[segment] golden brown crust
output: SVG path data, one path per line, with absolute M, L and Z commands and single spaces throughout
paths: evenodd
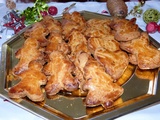
M 9 89 L 9 97 L 14 98 L 20 98 L 25 97 L 27 96 L 30 100 L 38 102 L 36 101 L 42 101 L 44 100 L 44 96 L 41 88 L 41 85 L 45 85 L 47 81 L 46 77 L 41 71 L 43 67 L 43 65 L 41 61 L 33 61 L 29 63 L 29 68 L 22 73 L 18 75 L 18 76 L 21 81 L 17 84 Z
M 88 47 L 91 53 L 94 54 L 94 52 L 97 48 L 101 48 L 101 47 L 106 49 L 110 51 L 115 51 L 120 50 L 119 44 L 120 43 L 115 40 L 113 35 L 109 35 L 104 37 L 99 38 L 95 37 L 90 37 L 88 40 Z
M 43 70 L 45 74 L 49 76 L 49 78 L 47 83 L 45 87 L 45 89 L 48 95 L 53 95 L 57 94 L 60 90 L 65 90 L 70 91 L 77 90 L 78 88 L 78 84 L 77 82 L 72 75 L 72 73 L 74 70 L 74 64 L 68 59 L 66 57 L 63 53 L 58 51 L 54 51 L 49 55 L 49 59 L 50 61 L 45 65 Z
M 24 36 L 25 38 L 32 37 L 35 39 L 37 39 L 37 41 L 39 41 L 41 46 L 46 46 L 47 45 L 47 41 L 46 37 L 49 33 L 48 28 L 47 30 L 46 26 L 43 26 L 45 25 L 40 22 L 38 22 L 34 24 L 31 26 L 32 27 L 28 29 L 24 32 Z
M 55 31 L 52 31 L 49 36 L 48 39 L 48 43 L 45 49 L 45 53 L 49 54 L 53 51 L 58 51 L 56 50 L 61 51 L 62 51 L 66 54 L 70 53 L 70 49 L 68 45 L 68 43 L 67 45 L 63 39 L 61 34 Z
M 149 40 L 148 36 L 149 37 L 147 33 L 146 32 L 142 32 L 140 37 L 136 39 L 134 39 L 131 41 L 125 42 L 121 42 L 120 46 L 121 48 L 122 49 L 130 53 L 131 54 L 130 61 L 132 63 L 138 65 L 140 69 L 152 69 L 160 67 L 160 51 L 158 50 L 154 47 L 149 44 Z M 132 62 L 133 61 L 135 62 Z
M 80 13 L 75 11 L 76 12 L 71 13 L 73 14 L 67 13 L 63 14 L 62 25 L 62 34 L 64 35 L 65 39 L 68 39 L 68 37 L 73 30 L 77 30 L 82 32 L 83 30 L 84 32 L 85 26 L 85 20 L 81 15 Z
M 60 45 L 63 40 L 61 34 L 55 32 L 51 32 L 48 38 L 48 43 L 45 49 L 46 54 L 47 53 L 50 53 L 55 50 L 58 50 L 58 46 Z
M 75 56 L 80 53 L 83 52 L 89 52 L 88 49 L 87 45 L 87 41 L 85 37 L 80 31 L 74 30 L 73 30 L 70 35 L 68 39 L 68 45 L 70 46 L 71 50 L 71 56 Z
M 62 31 L 61 23 L 57 20 L 55 19 L 51 16 L 47 15 L 48 16 L 44 16 L 41 22 L 48 30 L 49 32 L 50 33 L 54 31 L 55 32 L 61 33 Z
M 115 17 L 112 21 L 112 23 L 110 25 L 111 27 L 114 31 L 114 35 L 116 40 L 119 41 L 129 41 L 133 39 L 138 38 L 140 36 L 140 32 L 138 26 L 135 22 L 136 22 L 136 18 L 132 18 L 131 20 L 116 18 Z
M 85 104 L 90 107 L 99 106 L 97 105 L 102 105 L 107 108 L 109 106 L 114 103 L 112 102 L 114 101 L 121 96 L 123 92 L 123 88 L 118 85 L 115 83 L 113 83 L 113 79 L 111 78 L 109 74 L 106 73 L 104 69 L 97 61 L 90 57 L 86 64 L 86 66 L 84 68 L 84 76 L 86 80 L 86 81 L 83 86 L 83 89 L 88 91 L 88 93 L 85 100 Z
M 86 27 L 87 25 L 85 32 L 84 30 L 84 35 L 87 37 L 104 37 L 111 34 L 111 27 L 110 29 L 109 25 L 111 22 L 111 20 L 109 19 L 91 19 L 86 22 Z
M 79 12 L 75 11 L 74 12 L 70 14 L 71 13 L 67 13 L 63 14 L 63 19 L 71 20 L 77 23 L 81 26 L 84 26 L 86 22 L 87 21 L 83 18 L 85 17 L 82 17 L 82 16 Z
M 38 60 L 43 60 L 43 54 L 40 50 L 39 52 L 39 42 L 35 39 L 30 37 L 27 39 L 26 40 L 23 46 L 23 47 L 18 50 L 15 55 L 16 55 L 16 56 L 19 60 L 18 64 L 13 68 L 13 74 L 16 75 L 17 75 L 28 69 L 28 66 L 31 61 Z
M 69 55 L 69 59 L 74 63 L 76 68 L 74 72 L 76 78 L 79 82 L 80 83 L 79 87 L 81 88 L 81 83 L 82 85 L 84 80 L 83 73 L 83 67 L 84 67 L 86 62 L 87 62 L 88 57 L 90 54 L 90 53 L 87 46 L 87 41 L 85 37 L 80 31 L 74 30 L 73 30 L 68 39 L 69 40 L 68 45 L 70 46 L 71 50 L 71 54 Z
M 124 52 L 120 50 L 118 51 L 114 51 L 116 52 L 111 51 L 101 48 L 98 49 L 97 48 L 94 54 L 95 57 L 98 62 L 102 64 L 105 68 L 105 70 L 114 80 L 114 81 L 119 79 L 123 74 L 127 67 L 129 63 L 129 61 L 127 53 Z
M 85 81 L 84 74 L 84 68 L 87 62 L 90 55 L 88 53 L 84 52 L 80 52 L 75 56 L 74 63 L 76 68 L 75 69 L 74 74 L 79 83 L 79 87 L 81 91 L 83 91 L 82 87 Z

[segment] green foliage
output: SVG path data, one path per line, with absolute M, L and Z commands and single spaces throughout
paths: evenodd
M 43 11 L 47 11 L 49 6 L 48 7 L 47 0 L 36 0 L 33 7 L 28 7 L 23 11 L 22 12 L 20 15 L 25 17 L 25 24 L 28 25 L 32 24 L 38 21 L 42 20 L 42 16 L 40 12 Z

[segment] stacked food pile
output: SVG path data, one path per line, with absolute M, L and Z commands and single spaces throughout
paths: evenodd
M 106 108 L 112 105 L 116 99 L 118 99 L 123 94 L 124 90 L 117 82 L 127 68 L 130 63 L 136 65 L 141 69 L 152 69 L 160 67 L 160 51 L 149 44 L 148 34 L 145 32 L 141 32 L 136 24 L 136 18 L 129 20 L 117 18 L 109 19 L 95 19 L 85 20 L 83 16 L 78 12 L 76 12 L 63 14 L 63 18 L 61 20 L 57 20 L 50 16 L 45 16 L 42 21 L 36 23 L 24 32 L 24 36 L 26 39 L 23 46 L 14 54 L 19 60 L 18 64 L 12 70 L 13 75 L 20 79 L 19 83 L 9 89 L 9 97 L 14 98 L 22 98 L 27 96 L 29 99 L 35 102 L 45 100 L 44 93 L 48 96 L 52 96 L 56 95 L 61 91 L 67 91 L 71 93 L 77 90 L 87 93 L 85 97 L 85 106 L 91 107 L 101 105 Z

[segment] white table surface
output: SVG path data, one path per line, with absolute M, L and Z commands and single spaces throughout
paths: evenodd
M 42 120 L 42 118 L 40 118 L 19 107 L 16 106 L 0 97 L 0 120 Z M 128 114 L 118 118 L 115 120 L 143 120 L 141 119 L 148 120 L 158 120 L 160 117 L 160 104 L 156 104 L 148 106 L 145 108 Z M 102 13 L 103 10 L 107 10 L 106 5 L 106 3 L 91 2 L 87 2 L 79 3 L 81 2 L 76 2 L 76 6 L 72 9 L 69 11 L 80 11 L 85 10 L 100 13 Z M 153 1 L 148 1 L 142 8 L 144 11 L 149 8 L 155 8 L 159 10 L 160 12 L 160 2 L 155 0 Z M 12 30 L 7 30 L 9 31 L 5 31 L 1 34 L 0 32 L 0 38 L 1 36 L 0 43 L 0 53 L 1 51 L 1 45 L 12 36 L 13 32 Z M 49 5 L 53 5 L 57 7 L 58 9 L 58 16 L 62 13 L 63 9 L 73 3 L 74 2 L 70 2 L 63 4 L 64 3 L 59 3 L 51 2 L 53 3 L 49 3 Z M 0 0 L 0 25 L 4 15 L 6 14 L 7 10 L 4 3 L 5 0 Z M 22 10 L 29 6 L 31 6 L 34 4 L 30 3 L 26 4 L 22 3 L 18 3 L 17 5 L 17 9 L 20 10 Z M 137 19 L 137 23 L 141 29 L 145 30 L 145 27 L 146 25 L 142 19 L 142 17 L 138 18 Z M 160 43 L 160 33 L 157 32 L 149 35 L 152 37 Z M 129 11 L 136 5 L 139 4 L 136 2 L 129 2 L 125 3 L 127 4 Z M 129 19 L 133 17 L 134 16 L 128 16 Z

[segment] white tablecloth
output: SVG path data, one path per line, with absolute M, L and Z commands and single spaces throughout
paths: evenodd
M 1 98 L 0 99 L 0 120 L 40 120 L 42 119 L 38 117 L 21 108 L 20 108 Z M 155 104 L 144 109 L 128 114 L 118 118 L 115 120 L 143 120 L 141 119 L 148 120 L 156 120 L 160 118 L 160 104 Z M 74 11 L 80 11 L 85 10 L 100 13 L 102 13 L 103 10 L 107 10 L 106 5 L 106 3 L 90 2 L 81 2 L 83 3 L 77 2 L 75 7 L 70 10 L 71 12 Z M 73 3 L 74 2 L 62 3 L 57 3 L 51 2 L 53 3 L 49 3 L 49 5 L 53 5 L 57 7 L 58 9 L 58 14 L 57 16 L 61 15 L 62 12 L 65 7 L 67 7 Z M 155 8 L 159 10 L 160 12 L 160 2 L 156 1 L 148 1 L 143 7 L 143 9 L 144 11 L 149 8 Z M 2 43 L 9 39 L 12 35 L 13 33 L 12 29 L 7 31 L 2 32 L 4 33 L 0 33 L 0 37 L 1 37 L 0 41 L 0 45 L 1 47 Z M 7 10 L 4 3 L 5 0 L 0 0 L 0 25 L 4 15 L 6 14 Z M 17 9 L 19 10 L 23 10 L 29 6 L 31 6 L 34 4 L 32 3 L 25 4 L 23 3 L 18 3 L 17 5 Z M 142 17 L 138 18 L 137 19 L 137 23 L 141 29 L 145 30 L 145 27 L 146 25 L 142 19 Z M 151 36 L 160 43 L 160 33 L 157 32 L 149 35 Z M 129 12 L 135 5 L 139 4 L 136 2 L 128 2 L 126 3 L 129 9 Z M 134 16 L 128 16 L 129 19 L 133 17 Z M 1 48 L 0 46 L 0 50 L 1 52 Z

